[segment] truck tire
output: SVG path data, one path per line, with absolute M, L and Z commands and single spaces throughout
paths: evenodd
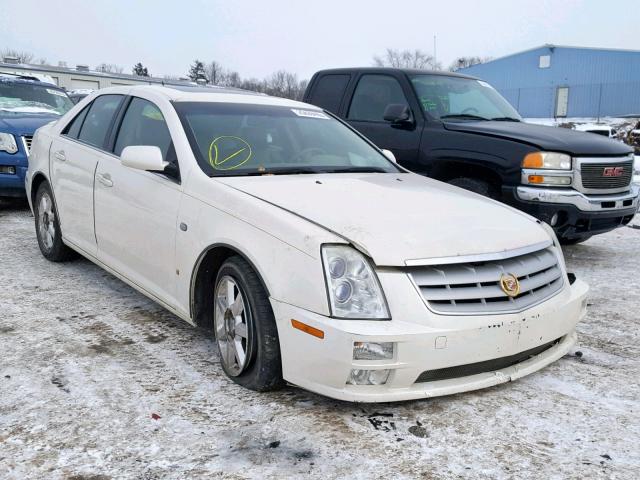
M 261 392 L 279 389 L 285 384 L 282 375 L 281 357 L 278 334 L 275 320 L 268 296 L 258 276 L 249 264 L 240 256 L 232 256 L 224 262 L 216 276 L 214 294 L 214 331 L 220 355 L 220 363 L 226 375 L 236 383 L 252 390 Z
M 448 183 L 450 184 L 493 199 L 499 199 L 498 190 L 494 185 L 487 181 L 479 179 L 467 177 L 460 177 L 449 180 Z
M 60 225 L 56 206 L 54 202 L 50 187 L 45 181 L 39 187 L 35 196 L 34 209 L 36 235 L 39 247 L 43 256 L 48 260 L 54 262 L 62 262 L 70 260 L 78 256 L 75 252 L 63 243 Z

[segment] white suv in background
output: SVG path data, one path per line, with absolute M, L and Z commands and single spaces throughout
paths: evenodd
M 567 274 L 561 250 L 551 228 L 518 211 L 478 195 L 409 172 L 395 164 L 390 153 L 382 151 L 336 118 L 316 107 L 292 101 L 222 89 L 139 86 L 102 89 L 83 100 L 58 122 L 41 128 L 34 138 L 26 185 L 34 214 L 38 241 L 44 257 L 59 262 L 79 252 L 190 323 L 213 327 L 223 370 L 238 384 L 261 391 L 279 387 L 286 381 L 330 397 L 363 402 L 402 400 L 449 394 L 496 385 L 533 372 L 564 356 L 576 342 L 575 324 L 585 316 L 587 285 Z

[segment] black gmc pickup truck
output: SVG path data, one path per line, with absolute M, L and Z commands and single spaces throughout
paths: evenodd
M 313 76 L 305 93 L 304 101 L 319 106 L 343 119 L 382 149 L 390 150 L 400 164 L 410 170 L 499 200 L 526 212 L 550 224 L 563 243 L 577 243 L 630 222 L 638 208 L 639 186 L 632 184 L 634 164 L 633 150 L 624 144 L 595 134 L 524 123 L 516 110 L 490 85 L 476 78 L 452 73 L 383 68 L 350 68 L 319 71 Z

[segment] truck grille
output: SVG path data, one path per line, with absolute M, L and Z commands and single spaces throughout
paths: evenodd
M 633 160 L 616 162 L 582 163 L 580 169 L 582 183 L 582 187 L 586 189 L 595 189 L 604 190 L 624 188 L 630 185 L 633 173 Z
M 483 314 L 494 314 L 521 311 L 541 302 L 559 291 L 563 283 L 562 271 L 558 263 L 558 259 L 553 249 L 549 247 L 541 250 L 504 259 L 481 262 L 448 264 L 414 267 L 409 267 L 409 274 L 431 310 L 439 313 L 464 315 Z M 502 274 L 511 274 L 517 277 L 520 284 L 520 293 L 514 297 L 508 296 L 499 285 Z
M 30 135 L 29 136 L 25 135 L 26 136 L 22 136 L 22 139 L 25 150 L 28 156 L 30 153 L 33 137 L 34 136 Z

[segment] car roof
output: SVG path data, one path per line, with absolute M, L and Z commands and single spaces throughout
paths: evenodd
M 3 72 L 0 72 L 0 82 L 5 83 L 27 84 L 43 86 L 49 88 L 55 89 L 60 91 L 64 91 L 63 89 L 54 84 L 47 82 L 45 82 L 36 77 L 27 75 L 22 75 Z
M 476 77 L 447 71 L 401 68 L 385 67 L 355 67 L 351 68 L 343 68 L 327 69 L 319 71 L 315 74 L 341 74 L 364 73 L 376 74 L 385 73 L 401 73 L 409 75 L 425 74 L 434 75 L 455 77 L 471 79 L 477 79 Z
M 132 86 L 112 87 L 98 90 L 97 94 L 114 94 L 135 95 L 142 92 L 153 92 L 161 95 L 173 102 L 203 102 L 226 103 L 237 103 L 280 106 L 320 110 L 318 107 L 292 100 L 241 89 L 211 86 L 206 87 L 192 86 L 178 86 L 168 85 L 164 86 L 156 85 L 138 85 Z

